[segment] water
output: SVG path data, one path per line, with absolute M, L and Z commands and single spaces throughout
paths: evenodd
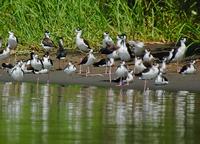
M 87 87 L 76 85 L 65 86 L 57 85 L 48 85 L 42 84 L 37 86 L 36 84 L 30 83 L 15 84 L 11 83 L 0 83 L 0 144 L 21 144 L 25 143 L 32 144 L 65 144 L 73 143 L 77 144 L 81 143 L 86 144 L 102 144 L 107 143 L 111 144 L 138 143 L 151 143 L 155 144 L 166 143 L 172 144 L 173 143 L 199 143 L 200 129 L 200 94 L 196 93 L 191 93 L 186 91 L 172 92 L 168 92 L 160 90 L 156 91 L 149 91 L 143 95 L 142 91 L 92 87 Z

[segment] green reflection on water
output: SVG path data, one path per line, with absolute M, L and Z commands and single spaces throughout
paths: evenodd
M 100 143 L 118 144 L 129 143 L 198 143 L 199 133 L 200 106 L 199 108 L 200 98 L 198 94 L 181 91 L 176 93 L 159 90 L 157 91 L 150 91 L 144 95 L 141 91 L 129 90 L 95 87 L 87 87 L 76 85 L 63 86 L 59 85 L 48 85 L 42 84 L 37 86 L 36 84 L 30 83 L 12 84 L 14 83 L 0 83 L 0 143 L 4 144 L 21 143 L 19 144 L 28 143 L 46 143 L 50 144 L 61 143 L 61 144 L 68 143 Z

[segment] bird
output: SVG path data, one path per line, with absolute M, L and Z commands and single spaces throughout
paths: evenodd
M 18 40 L 16 36 L 15 36 L 13 32 L 10 31 L 8 32 L 9 34 L 7 45 L 9 45 L 10 49 L 16 49 L 18 44 Z
M 0 50 L 0 60 L 3 60 L 9 57 L 10 55 L 10 45 L 9 45 L 5 48 L 7 49 Z
M 59 49 L 57 51 L 57 56 L 56 57 L 59 61 L 59 66 L 58 70 L 61 70 L 60 60 L 64 60 L 65 59 L 67 54 L 67 50 L 64 48 L 63 39 L 64 38 L 60 37 L 58 43 Z
M 49 31 L 46 30 L 44 34 L 44 37 L 41 42 L 41 46 L 46 50 L 44 51 L 48 51 L 51 50 L 54 46 L 54 42 L 50 39 L 50 35 Z
M 31 52 L 30 55 L 31 59 L 30 57 L 30 63 L 34 70 L 40 71 L 40 70 L 44 68 L 42 60 L 38 58 L 38 55 L 33 52 Z
M 128 45 L 132 48 L 133 51 L 135 56 L 139 56 L 143 55 L 145 49 L 144 44 L 144 42 L 138 41 L 128 41 Z
M 124 81 L 123 79 L 123 83 L 127 82 L 125 83 L 128 83 L 125 85 L 130 85 L 128 84 L 134 80 L 134 76 L 133 75 L 134 71 L 132 69 L 129 73 L 128 71 L 127 77 L 126 77 Z
M 90 47 L 88 41 L 87 41 L 81 37 L 82 33 L 82 30 L 79 28 L 78 28 L 75 30 L 76 34 L 76 45 L 80 51 L 85 52 L 89 52 L 91 48 Z
M 135 76 L 140 76 L 139 79 L 144 80 L 145 80 L 144 85 L 144 91 L 146 91 L 147 85 L 147 80 L 150 80 L 156 78 L 156 76 L 157 76 L 159 72 L 159 67 L 158 69 L 159 65 L 157 64 L 153 64 L 151 68 L 148 68 L 146 69 L 142 72 L 138 74 L 135 74 Z
M 196 62 L 195 60 L 191 62 L 190 63 L 185 65 L 180 69 L 179 73 L 182 74 L 192 74 L 196 72 L 196 69 L 194 65 Z
M 176 61 L 177 67 L 177 72 L 178 70 L 178 65 L 179 61 L 183 60 L 183 59 L 185 55 L 185 51 L 186 53 L 187 48 L 185 44 L 186 40 L 186 38 L 182 38 L 180 41 L 180 45 L 181 43 L 180 47 L 179 47 L 176 49 L 174 49 L 173 54 L 170 60 L 171 61 Z
M 118 51 L 119 57 L 122 61 L 129 61 L 132 57 L 133 59 L 133 56 L 130 49 L 126 46 L 126 35 L 124 34 L 119 37 L 121 40 L 121 44 L 120 42 L 119 49 L 116 51 Z
M 175 49 L 171 49 L 169 52 L 169 54 L 166 58 L 167 62 L 170 62 L 171 58 L 172 60 L 173 54 Z
M 31 65 L 30 60 L 30 59 L 25 61 L 23 60 L 22 59 L 22 64 L 21 68 L 24 72 L 25 74 L 32 73 L 34 69 L 33 68 Z
M 109 32 L 104 32 L 103 34 L 104 38 L 102 42 L 102 47 L 104 48 L 109 47 L 113 45 L 114 45 L 114 43 L 112 39 L 109 34 Z
M 80 72 L 79 72 L 81 75 L 81 65 L 86 65 L 87 66 L 86 71 L 86 75 L 87 77 L 90 72 L 89 66 L 92 65 L 94 64 L 92 63 L 94 63 L 96 59 L 94 55 L 93 54 L 93 49 L 90 49 L 89 54 L 86 54 L 88 55 L 84 57 L 79 64 L 80 66 L 80 70 L 79 68 Z
M 139 57 L 135 57 L 135 61 L 134 64 L 135 62 L 134 67 L 134 73 L 137 74 L 141 73 L 143 71 L 147 68 L 143 63 L 142 59 Z
M 48 76 L 47 83 L 49 83 L 50 73 L 49 73 L 50 71 L 53 67 L 53 62 L 51 58 L 50 60 L 49 52 L 47 51 L 44 55 L 42 59 L 43 68 L 41 72 L 39 73 L 43 72 L 44 74 L 44 70 L 47 74 L 48 72 Z
M 18 40 L 16 36 L 15 36 L 13 32 L 9 31 L 8 34 L 9 32 L 8 42 L 7 43 L 7 47 L 8 45 L 10 49 L 14 51 L 14 57 L 16 63 L 16 54 L 15 49 L 16 49 L 18 44 Z M 9 60 L 10 62 L 10 59 Z
M 128 70 L 126 64 L 125 66 L 125 61 L 122 61 L 118 67 L 117 68 L 115 72 L 115 74 L 117 77 L 118 80 L 119 78 L 119 85 L 116 86 L 122 86 L 123 84 L 123 79 L 125 79 L 126 78 L 128 74 Z
M 160 68 L 159 68 L 162 73 L 166 73 L 167 64 L 166 66 L 166 64 L 167 58 L 165 57 L 162 61 L 161 66 L 160 64 Z
M 45 69 L 51 70 L 53 67 L 53 62 L 51 58 L 50 60 L 49 52 L 47 51 L 44 55 L 42 59 L 43 67 Z
M 114 66 L 114 62 L 115 64 L 114 59 L 115 58 L 105 58 L 107 59 L 104 58 L 93 64 L 94 67 L 106 67 L 105 73 L 106 75 L 108 71 L 109 76 L 109 80 L 111 83 L 112 77 L 111 79 L 112 71 L 112 66 Z M 109 68 L 109 73 L 108 70 L 108 66 Z
M 15 80 L 17 81 L 21 81 L 23 79 L 24 75 L 24 73 L 22 69 L 21 68 L 22 62 L 20 61 L 18 62 L 13 66 L 14 65 L 10 64 L 2 63 L 2 67 L 7 69 L 8 74 Z
M 73 62 L 69 62 L 67 66 L 65 67 L 63 71 L 67 74 L 70 75 L 74 73 L 75 73 L 76 69 L 77 70 L 76 66 L 71 63 Z
M 154 83 L 156 84 L 154 85 L 165 85 L 169 83 L 167 78 L 165 76 L 164 77 L 162 72 L 161 72 L 159 72 L 159 73 L 155 79 Z
M 30 65 L 31 65 L 33 69 L 33 73 L 36 74 L 47 73 L 48 71 L 46 68 L 44 71 L 44 66 L 42 60 L 38 58 L 38 55 L 33 52 L 31 52 L 30 55 L 31 56 L 30 61 Z M 38 87 L 39 79 L 39 75 L 37 78 L 37 85 Z
M 143 57 L 143 61 L 146 63 L 150 63 L 155 59 L 151 53 L 150 50 L 145 49 L 145 53 Z

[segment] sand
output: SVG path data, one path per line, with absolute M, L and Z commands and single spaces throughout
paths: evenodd
M 77 73 L 79 69 L 77 64 L 78 64 L 80 60 L 80 58 L 84 57 L 84 54 L 71 53 L 67 55 L 67 59 L 63 62 L 62 63 L 62 70 L 69 61 L 71 61 L 76 65 L 77 65 L 77 72 L 71 76 L 70 74 L 70 76 L 66 74 L 61 70 L 60 71 L 56 70 L 58 67 L 58 61 L 55 57 L 55 54 L 52 53 L 52 58 L 54 62 L 54 68 L 55 69 L 50 72 L 50 76 L 49 83 L 65 85 L 69 85 L 76 84 L 92 86 L 110 87 L 117 88 L 132 89 L 143 90 L 144 82 L 143 80 L 139 80 L 136 76 L 133 82 L 129 85 L 118 87 L 116 82 L 115 84 L 114 82 L 110 83 L 108 75 L 104 75 L 105 68 L 96 68 L 92 67 L 92 74 L 87 77 L 86 77 L 84 73 L 81 75 Z M 147 85 L 149 89 L 154 90 L 161 89 L 159 90 L 176 91 L 181 91 L 179 90 L 187 91 L 191 91 L 199 92 L 200 90 L 200 72 L 198 71 L 200 68 L 200 63 L 198 60 L 196 64 L 197 69 L 197 73 L 196 74 L 188 75 L 182 75 L 177 73 L 176 70 L 176 66 L 174 63 L 170 63 L 167 67 L 167 74 L 165 75 L 168 79 L 170 84 L 161 86 L 157 86 L 154 84 L 154 80 L 150 80 Z M 32 82 L 36 83 L 37 81 L 37 77 L 39 77 L 39 82 L 42 83 L 47 83 L 48 75 L 46 74 L 34 75 L 36 74 L 25 74 L 23 80 L 23 82 Z M 13 79 L 9 76 L 7 72 L 6 72 L 1 69 L 0 72 L 1 73 L 0 77 L 0 81 L 3 82 L 13 81 Z M 130 70 L 134 68 L 133 61 L 127 63 Z M 28 56 L 18 56 L 17 59 L 28 59 Z M 116 67 L 119 63 L 119 61 L 117 61 L 114 68 L 113 69 L 113 73 L 115 72 Z M 97 60 L 99 59 L 103 57 L 98 54 L 96 54 Z M 183 62 L 179 65 L 180 67 L 186 63 L 187 62 Z M 112 76 L 113 80 L 116 76 L 113 74 Z M 1 61 L 2 63 L 7 61 L 6 59 L 5 61 Z M 99 75 L 94 75 L 96 74 L 101 74 Z M 83 69 L 84 71 L 84 66 Z

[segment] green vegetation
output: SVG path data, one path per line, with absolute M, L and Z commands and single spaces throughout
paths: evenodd
M 0 33 L 5 40 L 8 36 L 8 31 L 10 30 L 15 32 L 18 37 L 20 42 L 23 46 L 32 45 L 38 47 L 43 36 L 43 32 L 48 29 L 51 33 L 52 37 L 55 42 L 58 36 L 63 36 L 65 40 L 65 44 L 72 48 L 75 48 L 74 44 L 75 28 L 80 27 L 84 30 L 83 36 L 88 39 L 93 47 L 98 47 L 101 41 L 103 32 L 106 31 L 110 32 L 113 39 L 119 33 L 124 32 L 127 34 L 129 39 L 137 39 L 145 41 L 157 41 L 162 42 L 177 41 L 182 36 L 186 36 L 198 41 L 200 40 L 200 35 L 199 14 L 198 7 L 200 2 L 196 0 L 186 0 L 183 2 L 180 0 L 165 0 L 161 1 L 155 0 L 110 0 L 44 0 L 4 0 L 0 2 Z

